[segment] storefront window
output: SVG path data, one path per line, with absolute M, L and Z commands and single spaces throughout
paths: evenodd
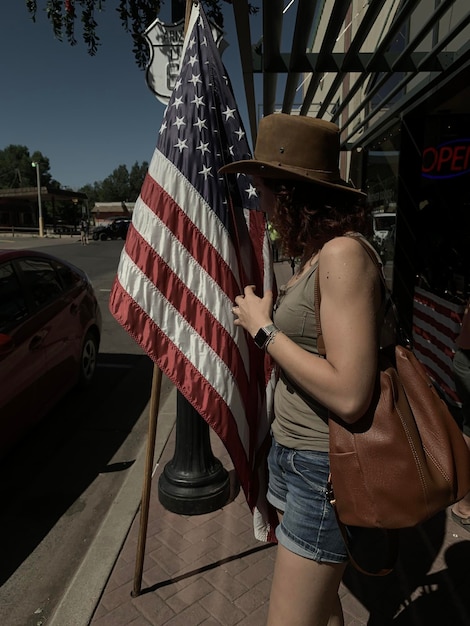
M 438 296 L 457 303 L 465 301 L 470 293 L 470 115 L 449 115 L 429 116 L 426 126 L 423 150 L 421 178 L 421 191 L 419 204 L 420 222 L 417 240 L 419 251 L 419 263 L 418 272 L 420 285 Z
M 398 124 L 387 132 L 369 148 L 367 154 L 366 173 L 367 171 L 366 187 L 372 218 L 372 241 L 380 255 L 384 264 L 384 269 L 388 284 L 392 288 L 394 254 L 395 250 L 399 155 L 400 145 L 400 125 Z
M 452 365 L 465 302 L 470 293 L 470 120 L 469 115 L 449 114 L 430 115 L 426 120 L 423 139 L 420 183 L 418 187 L 418 219 L 415 227 L 416 245 L 416 267 L 417 279 L 414 294 L 413 321 L 413 336 L 414 352 L 425 366 L 429 375 L 447 401 L 456 405 L 460 400 L 456 390 Z

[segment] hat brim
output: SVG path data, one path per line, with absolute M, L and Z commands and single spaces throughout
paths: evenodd
M 223 174 L 238 173 L 243 173 L 252 176 L 257 176 L 261 178 L 277 178 L 286 180 L 300 180 L 330 188 L 343 192 L 355 194 L 359 198 L 365 198 L 366 194 L 360 190 L 355 188 L 340 178 L 333 182 L 319 178 L 317 172 L 313 172 L 309 170 L 297 168 L 291 168 L 281 165 L 277 165 L 253 159 L 248 159 L 234 162 L 222 167 L 219 172 Z

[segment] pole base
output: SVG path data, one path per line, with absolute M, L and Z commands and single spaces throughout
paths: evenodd
M 228 473 L 217 459 L 214 459 L 214 464 L 210 471 L 204 476 L 181 477 L 170 462 L 166 465 L 159 479 L 158 489 L 159 501 L 169 511 L 183 515 L 199 515 L 209 513 L 222 508 L 230 498 L 230 479 Z
M 199 515 L 215 511 L 225 505 L 230 497 L 230 481 L 228 473 L 223 467 L 220 461 L 213 456 L 210 443 L 209 426 L 205 421 L 179 391 L 177 397 L 176 437 L 174 457 L 165 466 L 159 480 L 158 490 L 160 503 L 169 511 L 184 515 Z

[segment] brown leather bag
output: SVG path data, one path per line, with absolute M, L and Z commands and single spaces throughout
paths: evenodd
M 339 519 L 343 524 L 367 528 L 397 529 L 411 527 L 423 522 L 460 499 L 470 490 L 470 454 L 459 428 L 444 402 L 439 396 L 423 367 L 409 348 L 396 345 L 389 356 L 384 352 L 380 355 L 377 382 L 373 400 L 366 414 L 352 425 L 329 413 L 330 462 L 332 501 Z M 378 267 L 385 289 L 387 289 L 381 266 L 374 252 L 362 238 L 354 237 L 369 254 Z M 320 312 L 319 273 L 317 271 L 315 297 L 315 311 Z M 317 314 L 317 328 L 320 349 L 323 344 L 319 314 Z

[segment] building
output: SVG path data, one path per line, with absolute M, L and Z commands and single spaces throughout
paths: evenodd
M 92 218 L 95 224 L 100 224 L 109 222 L 113 217 L 131 217 L 134 208 L 135 202 L 130 203 L 122 201 L 123 202 L 96 202 L 90 212 Z
M 39 202 L 41 202 L 41 212 L 45 217 L 46 231 L 74 232 L 82 216 L 87 214 L 88 198 L 86 194 L 66 189 L 58 189 L 43 185 L 39 190 L 35 187 L 12 188 L 0 189 L 0 230 L 22 232 L 37 232 L 39 228 Z M 65 221 L 58 218 L 58 207 L 64 205 L 68 206 L 67 214 L 69 218 Z

